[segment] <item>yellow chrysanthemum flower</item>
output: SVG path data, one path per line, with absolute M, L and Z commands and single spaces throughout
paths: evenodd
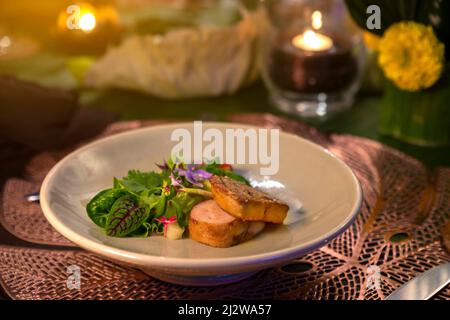
M 364 41 L 365 44 L 367 48 L 371 50 L 376 51 L 378 50 L 381 38 L 381 37 L 373 33 L 365 31 L 363 35 Z
M 433 31 L 432 28 L 416 22 L 402 22 L 391 25 L 385 32 L 379 44 L 379 54 L 378 61 L 386 77 L 394 82 L 399 88 L 409 91 L 418 91 L 432 86 L 439 79 L 444 68 L 444 44 L 440 43 Z

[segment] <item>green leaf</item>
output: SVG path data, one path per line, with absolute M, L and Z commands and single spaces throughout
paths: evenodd
M 128 235 L 128 236 L 137 237 L 147 237 L 151 235 L 152 234 L 163 234 L 164 229 L 164 225 L 161 223 L 153 220 L 150 222 L 144 222 L 139 228 Z
M 139 198 L 141 203 L 146 204 L 149 208 L 150 212 L 152 213 L 153 217 L 157 218 L 163 215 L 164 215 L 165 210 L 166 206 L 167 198 L 164 194 L 157 195 L 159 194 L 150 194 L 149 196 L 147 191 L 144 191 Z
M 220 168 L 220 164 L 214 162 L 205 166 L 205 171 L 206 171 L 215 175 L 220 176 L 226 176 L 234 180 L 250 185 L 250 184 L 247 179 L 240 175 L 230 170 L 225 170 Z
M 160 174 L 153 172 L 142 172 L 138 170 L 129 170 L 128 175 L 121 180 L 115 180 L 114 182 L 115 186 L 119 186 L 127 190 L 131 193 L 138 194 L 145 190 L 155 188 L 161 187 L 163 180 Z
M 101 227 L 105 227 L 107 218 L 112 207 L 115 201 L 126 194 L 126 191 L 118 189 L 107 189 L 100 192 L 90 200 L 90 201 L 87 205 L 86 210 L 90 219 L 96 224 Z
M 174 200 L 171 200 L 167 201 L 166 209 L 164 213 L 164 215 L 166 218 L 170 218 L 174 216 L 176 216 L 178 217 L 177 213 L 177 209 L 179 209 L 179 207 L 174 205 Z
M 116 201 L 112 207 L 105 226 L 107 235 L 111 236 L 122 237 L 126 236 L 139 228 L 147 219 L 149 215 L 149 209 L 147 205 L 143 204 L 139 204 L 133 196 L 127 195 L 116 200 Z
M 173 158 L 174 157 L 170 157 L 167 161 L 167 163 L 166 161 L 169 171 L 173 171 L 173 170 L 175 167 L 175 162 Z
M 179 192 L 172 200 L 168 201 L 167 209 L 165 215 L 168 219 L 176 214 L 178 224 L 182 227 L 186 227 L 189 221 L 189 215 L 191 210 L 195 205 L 204 200 L 204 198 L 200 196 L 188 194 L 183 192 Z
M 150 222 L 145 224 L 150 234 L 154 233 L 157 234 L 163 234 L 164 230 L 164 225 L 161 223 L 153 220 Z
M 153 209 L 156 218 L 163 216 L 165 212 L 167 200 L 165 195 L 164 194 L 160 194 L 162 195 L 158 196 L 158 199 L 155 206 L 154 207 L 154 211 Z
M 243 183 L 247 185 L 250 185 L 249 181 L 247 179 L 240 175 L 232 171 L 226 171 L 225 170 L 224 175 L 232 179 Z
M 149 236 L 150 234 L 149 230 L 147 227 L 145 221 L 139 228 L 129 234 L 128 235 L 128 236 L 133 237 L 138 237 L 145 238 Z
M 140 201 L 148 205 L 150 209 L 154 208 L 158 203 L 160 199 L 160 195 L 158 195 L 154 193 L 150 193 L 149 190 L 147 190 L 140 194 Z
M 121 189 L 122 187 L 121 180 L 120 180 L 115 177 L 113 179 L 113 188 L 117 189 Z

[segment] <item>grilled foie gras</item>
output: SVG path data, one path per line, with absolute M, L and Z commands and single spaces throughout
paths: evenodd
M 289 209 L 289 206 L 282 202 L 269 196 L 265 193 L 239 182 L 225 176 L 214 176 L 209 179 L 214 199 L 220 207 L 231 215 L 245 221 L 261 221 L 279 224 L 283 223 Z
M 198 204 L 191 210 L 189 224 L 189 234 L 190 238 L 204 244 L 215 247 L 229 247 L 251 239 L 257 234 L 263 230 L 265 222 L 255 222 L 243 221 L 229 214 L 219 207 L 216 201 L 212 200 L 208 200 Z

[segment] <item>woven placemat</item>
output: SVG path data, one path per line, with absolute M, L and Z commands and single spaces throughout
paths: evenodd
M 43 215 L 39 203 L 29 203 L 25 201 L 25 195 L 39 191 L 42 182 L 48 172 L 59 160 L 72 151 L 91 141 L 129 130 L 137 129 L 142 127 L 155 125 L 168 122 L 159 120 L 153 120 L 151 121 L 138 121 L 118 122 L 110 125 L 96 137 L 84 141 L 64 149 L 42 152 L 33 156 L 25 166 L 24 178 L 20 179 L 16 178 L 9 179 L 5 184 L 0 198 L 1 202 L 0 213 L 0 222 L 5 229 L 18 238 L 32 243 L 53 245 L 70 246 L 76 246 L 55 231 L 47 221 Z
M 176 299 L 222 298 L 355 299 L 382 299 L 396 287 L 429 268 L 450 260 L 450 255 L 444 244 L 450 228 L 445 229 L 450 209 L 450 169 L 440 168 L 431 173 L 419 162 L 399 152 L 371 140 L 345 135 L 326 135 L 300 122 L 275 116 L 250 114 L 230 117 L 232 121 L 267 127 L 278 127 L 321 144 L 346 162 L 354 171 L 362 185 L 364 197 L 361 211 L 353 225 L 341 235 L 322 248 L 279 268 L 262 271 L 251 278 L 236 284 L 214 288 L 194 288 L 172 285 L 153 279 L 138 271 L 117 265 L 80 250 L 45 250 L 25 248 L 0 247 L 0 278 L 3 286 L 11 297 L 23 299 Z M 23 240 L 56 245 L 72 245 L 47 224 L 38 205 L 25 203 L 23 193 L 37 188 L 48 170 L 69 150 L 42 153 L 33 158 L 28 165 L 26 179 L 10 179 L 4 187 L 0 212 L 0 221 L 5 228 Z M 82 274 L 82 283 L 80 290 L 67 288 L 67 267 L 74 264 L 79 266 Z M 134 121 L 111 124 L 100 136 L 153 124 Z M 381 282 L 378 288 L 368 289 L 366 279 L 370 275 L 369 266 L 378 266 L 381 273 Z M 450 299 L 450 286 L 434 297 L 438 299 Z

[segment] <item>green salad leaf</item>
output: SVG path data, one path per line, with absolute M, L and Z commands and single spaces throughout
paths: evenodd
M 198 195 L 194 195 L 183 192 L 179 192 L 171 201 L 171 205 L 175 208 L 175 213 L 177 217 L 177 223 L 182 227 L 187 227 L 189 220 L 189 214 L 192 208 L 197 204 L 203 201 L 205 199 Z
M 136 230 L 145 222 L 149 214 L 149 209 L 147 205 L 143 204 L 139 204 L 133 196 L 127 195 L 116 200 L 107 219 L 105 228 L 107 235 L 119 237 L 127 236 L 127 235 Z
M 221 164 L 215 162 L 211 162 L 205 166 L 204 170 L 215 175 L 220 176 L 226 176 L 234 180 L 250 185 L 249 181 L 242 176 L 236 173 L 232 170 L 230 166 L 225 166 Z
M 163 182 L 163 178 L 160 174 L 153 172 L 142 172 L 138 170 L 129 170 L 128 175 L 121 180 L 116 180 L 117 185 L 123 188 L 131 193 L 137 194 L 141 192 L 149 189 L 161 187 Z
M 96 224 L 101 227 L 105 227 L 107 218 L 112 207 L 116 200 L 127 193 L 123 190 L 119 189 L 107 189 L 100 192 L 90 200 L 90 201 L 87 205 L 87 211 L 88 215 L 92 221 Z
M 130 233 L 129 236 L 136 237 L 144 237 L 144 238 L 149 236 L 152 234 L 163 234 L 164 226 L 162 223 L 153 220 L 152 222 L 145 222 L 136 230 Z

